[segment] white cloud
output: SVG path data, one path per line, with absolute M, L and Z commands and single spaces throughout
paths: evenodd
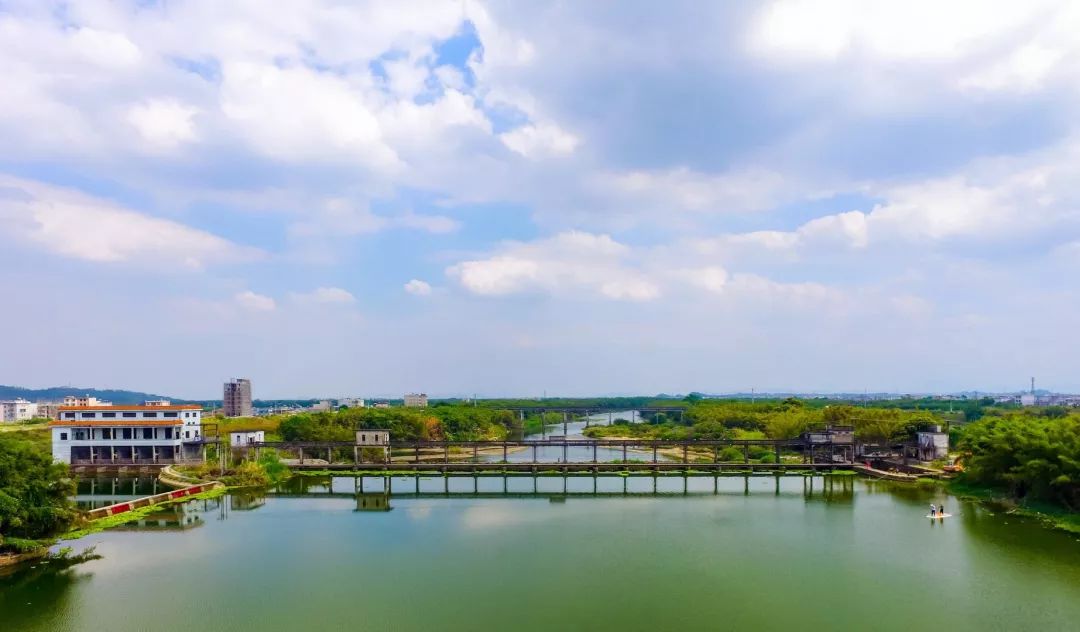
M 224 66 L 221 93 L 221 110 L 230 123 L 230 127 L 267 155 L 286 162 L 323 161 L 343 156 L 379 171 L 389 171 L 401 167 L 395 151 L 385 143 L 376 113 L 367 104 L 361 89 L 346 80 L 327 73 L 319 73 L 303 67 L 282 67 L 268 63 L 231 62 Z
M 675 211 L 695 211 L 721 213 L 732 213 L 757 211 L 770 207 L 788 193 L 783 178 L 775 172 L 752 168 L 716 175 L 697 172 L 685 167 L 668 170 L 616 172 L 603 174 L 596 180 L 596 188 L 616 194 L 621 203 L 633 208 L 662 209 L 666 212 Z
M 341 288 L 333 287 L 320 287 L 308 293 L 292 293 L 292 299 L 303 303 L 326 304 L 352 304 L 356 302 L 355 297 L 349 292 Z
M 420 215 L 409 212 L 393 218 L 389 222 L 390 225 L 405 228 L 416 229 L 435 234 L 451 233 L 459 229 L 461 224 L 458 221 L 448 217 L 439 215 Z
M 128 120 L 151 147 L 161 149 L 171 149 L 179 145 L 197 139 L 193 119 L 199 109 L 168 99 L 164 100 L 152 100 L 131 106 L 128 111 Z
M 557 125 L 550 123 L 527 124 L 508 132 L 503 133 L 499 136 L 502 141 L 509 149 L 530 159 L 535 159 L 552 156 L 561 156 L 573 153 L 580 141 L 577 137 L 561 129 Z
M 538 291 L 556 294 L 595 296 L 617 300 L 645 301 L 657 298 L 660 293 L 659 287 L 626 261 L 631 249 L 607 236 L 573 231 L 529 243 L 510 242 L 502 246 L 490 257 L 462 262 L 448 268 L 447 273 L 473 294 L 494 296 Z
M 305 237 L 318 236 L 345 236 L 376 233 L 381 231 L 393 229 L 404 229 L 417 230 L 434 234 L 444 234 L 456 231 L 461 225 L 456 219 L 441 215 L 419 214 L 408 211 L 395 215 L 384 215 L 373 213 L 366 202 L 342 198 L 332 198 L 303 209 L 303 218 L 290 225 L 290 232 L 295 236 Z
M 263 256 L 258 250 L 237 245 L 217 236 L 170 220 L 149 216 L 123 207 L 113 202 L 89 196 L 72 190 L 9 177 L 0 177 L 0 223 L 8 226 L 7 233 L 17 239 L 62 256 L 96 262 L 128 262 L 141 267 L 168 269 L 178 265 L 194 268 L 216 263 L 251 260 Z
M 413 279 L 404 284 L 404 289 L 406 292 L 415 296 L 429 296 L 432 292 L 432 288 L 430 284 L 424 281 L 416 279 Z
M 247 290 L 234 295 L 234 302 L 239 306 L 245 309 L 264 312 L 276 310 L 276 302 L 270 297 L 258 294 L 250 290 Z
M 1038 18 L 1044 18 L 1050 2 L 1014 2 L 1007 0 L 955 0 L 945 3 L 928 0 L 911 0 L 901 3 L 884 0 L 779 0 L 764 9 L 751 36 L 751 43 L 760 50 L 785 54 L 829 58 L 851 51 L 891 58 L 949 58 L 973 52 L 989 40 Z

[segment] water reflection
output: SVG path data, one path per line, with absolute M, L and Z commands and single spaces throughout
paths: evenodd
M 89 581 L 93 574 L 80 570 L 78 565 L 97 556 L 86 555 L 63 559 L 42 560 L 12 568 L 0 569 L 0 617 L 6 630 L 18 630 L 36 627 L 55 629 L 59 627 L 56 623 L 71 607 L 72 596 L 77 585 Z

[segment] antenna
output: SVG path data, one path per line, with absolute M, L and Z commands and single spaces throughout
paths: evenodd
M 1035 378 L 1031 376 L 1031 392 L 1034 396 L 1035 392 Z

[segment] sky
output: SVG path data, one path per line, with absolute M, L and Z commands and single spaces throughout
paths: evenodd
M 286 0 L 279 2 L 0 0 L 0 333 L 0 383 L 31 387 L 63 385 L 133 389 L 188 398 L 215 398 L 230 377 L 250 377 L 256 397 L 396 396 L 416 390 L 436 395 L 516 396 L 759 391 L 1017 391 L 1035 375 L 1041 388 L 1080 393 L 1077 275 L 1080 265 L 1080 4 L 1066 1 L 780 0 L 773 2 L 524 2 L 468 0 L 373 2 Z

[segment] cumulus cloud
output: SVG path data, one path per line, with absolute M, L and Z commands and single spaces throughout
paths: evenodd
M 430 284 L 424 281 L 416 279 L 413 279 L 404 284 L 404 289 L 406 292 L 415 296 L 429 296 L 432 292 L 432 288 Z
M 234 295 L 234 302 L 242 308 L 253 311 L 266 312 L 276 310 L 276 302 L 270 297 L 258 294 L 250 290 L 247 290 Z
M 293 300 L 303 303 L 320 304 L 352 304 L 356 302 L 355 297 L 349 292 L 341 288 L 333 287 L 320 287 L 308 293 L 292 293 Z
M 566 155 L 572 153 L 580 142 L 578 138 L 551 123 L 529 124 L 504 133 L 499 136 L 503 143 L 513 151 L 526 157 L 535 159 L 544 157 Z
M 263 257 L 257 249 L 238 245 L 218 236 L 169 220 L 140 213 L 110 201 L 93 197 L 73 190 L 10 177 L 0 177 L 0 222 L 8 227 L 7 233 L 15 240 L 67 257 L 94 262 L 116 262 L 157 269 L 177 267 L 199 268 L 210 264 L 253 260 Z
M 199 109 L 168 99 L 165 100 L 152 100 L 131 106 L 128 111 L 128 120 L 151 148 L 168 150 L 197 138 L 193 119 Z
M 512 242 L 505 244 L 489 257 L 461 262 L 447 269 L 447 273 L 471 293 L 492 296 L 539 291 L 555 294 L 590 295 L 618 300 L 647 301 L 658 297 L 661 289 L 626 262 L 630 249 L 613 240 L 610 236 L 571 231 L 531 243 Z

